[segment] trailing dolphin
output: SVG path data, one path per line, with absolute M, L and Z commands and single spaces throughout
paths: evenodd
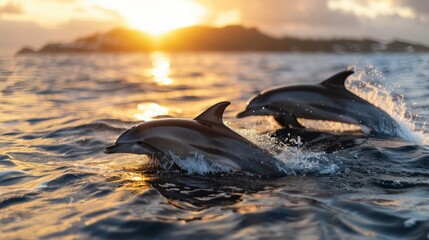
M 265 177 L 274 176 L 282 176 L 286 173 L 278 167 L 281 162 L 274 158 L 267 152 L 233 131 L 223 124 L 222 117 L 225 109 L 231 103 L 227 102 L 220 102 L 211 107 L 192 120 L 186 119 L 176 119 L 172 118 L 149 121 L 127 130 L 119 136 L 114 146 L 105 147 L 105 153 L 125 153 L 142 154 L 147 155 L 158 161 L 162 165 L 167 165 L 173 162 L 172 158 L 179 161 L 174 163 L 180 167 L 180 161 L 196 155 L 201 155 L 204 161 L 210 165 L 227 167 L 230 171 L 242 171 L 260 175 Z
M 274 88 L 263 91 L 250 99 L 247 104 L 246 110 L 237 115 L 238 118 L 254 115 L 272 115 L 278 123 L 284 127 L 304 128 L 297 120 L 297 118 L 317 120 L 324 120 L 352 124 L 359 125 L 365 133 L 380 136 L 398 136 L 400 128 L 397 122 L 384 111 L 350 92 L 346 89 L 344 83 L 348 76 L 354 73 L 352 71 L 343 71 L 318 84 L 312 85 L 301 85 L 281 87 Z

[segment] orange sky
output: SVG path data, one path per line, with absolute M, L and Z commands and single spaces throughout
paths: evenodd
M 351 37 L 356 38 L 369 37 L 383 40 L 402 39 L 429 44 L 429 1 L 423 0 L 312 0 L 189 0 L 8 0 L 0 0 L 0 53 L 6 51 L 14 51 L 23 45 L 28 45 L 37 47 L 49 41 L 69 41 L 77 37 L 99 31 L 105 31 L 114 27 L 125 26 L 139 29 L 157 35 L 175 28 L 199 24 L 218 26 L 233 24 L 242 24 L 246 26 L 254 26 L 269 34 L 280 36 L 288 35 L 304 37 Z

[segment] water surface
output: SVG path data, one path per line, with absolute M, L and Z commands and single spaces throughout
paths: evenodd
M 267 238 L 312 239 L 429 239 L 429 158 L 428 135 L 425 124 L 428 119 L 429 55 L 407 54 L 365 54 L 359 55 L 248 53 L 155 53 L 151 54 L 107 54 L 0 57 L 0 239 L 36 238 L 51 239 L 109 238 L 116 239 L 167 238 L 182 239 L 211 239 L 218 238 L 241 239 Z M 234 119 L 235 115 L 244 108 L 248 98 L 260 90 L 278 85 L 316 83 L 348 67 L 356 69 L 348 88 L 390 113 L 402 125 L 404 132 L 402 139 L 362 139 L 358 145 L 333 153 L 276 145 L 264 132 L 277 127 L 270 118 L 256 118 Z M 146 157 L 126 154 L 104 155 L 102 149 L 112 143 L 123 130 L 143 121 L 151 120 L 158 115 L 192 118 L 213 104 L 224 100 L 232 101 L 225 114 L 225 122 L 241 134 L 274 153 L 279 160 L 284 162 L 296 173 L 282 178 L 261 180 L 249 177 L 205 173 L 197 163 L 189 162 L 188 173 L 149 170 L 143 167 L 149 161 Z M 345 126 L 327 124 L 331 130 L 345 130 Z

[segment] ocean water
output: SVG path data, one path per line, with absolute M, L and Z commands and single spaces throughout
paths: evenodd
M 429 116 L 429 55 L 419 54 L 295 54 L 273 53 L 158 53 L 148 54 L 117 54 L 51 55 L 0 57 L 0 239 L 290 239 L 429 239 L 429 131 L 426 126 Z M 317 83 L 346 68 L 353 68 L 356 72 L 347 84 L 348 89 L 389 113 L 400 123 L 403 131 L 399 139 L 379 139 L 356 136 L 359 143 L 338 151 L 278 145 L 267 133 L 279 127 L 268 117 L 252 117 L 235 120 L 235 114 L 244 109 L 247 99 L 260 90 L 280 85 Z M 213 104 L 225 100 L 232 101 L 224 116 L 224 122 L 236 131 L 272 153 L 292 169 L 294 173 L 281 178 L 266 179 L 219 173 L 215 174 L 198 156 L 183 161 L 184 172 L 156 170 L 150 168 L 150 160 L 144 156 L 125 154 L 106 155 L 101 150 L 114 142 L 122 131 L 140 122 L 154 120 L 157 115 L 192 118 Z M 308 126 L 339 132 L 350 130 L 353 126 L 322 122 L 307 122 Z

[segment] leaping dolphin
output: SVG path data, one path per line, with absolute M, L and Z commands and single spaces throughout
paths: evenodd
M 346 89 L 344 83 L 348 76 L 354 73 L 353 71 L 343 71 L 316 85 L 300 85 L 294 86 L 278 87 L 266 90 L 252 97 L 247 104 L 246 110 L 236 116 L 240 118 L 252 115 L 272 115 L 278 123 L 284 127 L 305 128 L 296 120 L 299 118 L 317 120 L 324 120 L 352 124 L 358 125 L 362 128 L 364 132 L 379 136 L 388 136 L 397 137 L 400 130 L 398 123 L 384 111 L 352 93 Z
M 226 167 L 233 171 L 243 171 L 248 173 L 257 174 L 264 177 L 277 176 L 283 176 L 287 174 L 280 167 L 281 162 L 273 157 L 267 152 L 225 126 L 222 120 L 223 114 L 226 108 L 230 103 L 225 101 L 216 104 L 208 109 L 192 120 L 186 119 L 176 119 L 172 118 L 149 121 L 127 130 L 121 134 L 114 145 L 105 148 L 104 153 L 125 153 L 142 154 L 147 155 L 158 161 L 163 165 L 174 157 L 182 160 L 200 154 L 208 164 L 218 164 Z

